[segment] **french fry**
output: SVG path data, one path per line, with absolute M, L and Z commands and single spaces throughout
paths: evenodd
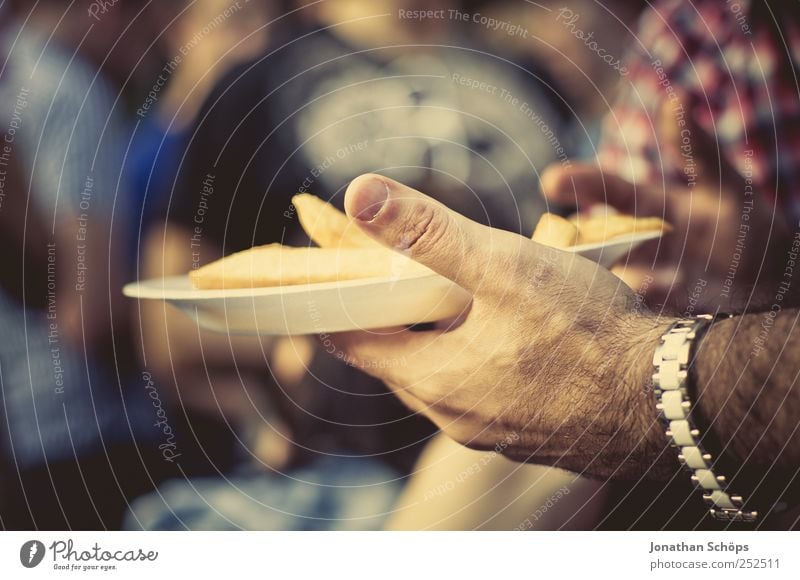
M 532 236 L 533 241 L 556 248 L 563 248 L 575 245 L 578 235 L 578 229 L 574 224 L 563 218 L 551 213 L 544 213 L 541 217 Z
M 397 276 L 429 270 L 423 266 L 399 254 L 380 248 L 330 248 L 290 247 L 277 244 L 270 244 L 235 253 L 190 272 L 189 277 L 193 287 L 200 289 L 226 289 L 268 287 L 347 280 L 363 278 Z
M 348 216 L 320 198 L 311 194 L 303 193 L 293 196 L 292 202 L 297 212 L 300 224 L 311 239 L 322 248 L 383 248 L 380 244 L 374 241 L 351 221 Z
M 578 233 L 576 243 L 578 245 L 603 242 L 624 235 L 634 233 L 641 233 L 653 231 L 661 231 L 665 233 L 671 231 L 671 226 L 659 218 L 655 217 L 638 218 L 628 215 L 606 213 L 598 215 L 576 215 L 568 220 L 577 227 Z

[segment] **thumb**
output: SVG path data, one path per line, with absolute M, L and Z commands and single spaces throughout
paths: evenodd
M 413 259 L 455 282 L 476 295 L 483 293 L 498 279 L 492 273 L 497 271 L 500 255 L 507 256 L 515 250 L 522 251 L 521 236 L 483 226 L 451 210 L 437 201 L 411 188 L 393 180 L 376 174 L 364 174 L 352 181 L 346 192 L 345 207 L 348 214 L 366 233 L 385 246 L 409 255 Z

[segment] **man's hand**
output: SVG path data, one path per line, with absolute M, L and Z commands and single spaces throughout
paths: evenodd
M 587 259 L 535 243 L 519 235 L 478 225 L 415 190 L 379 175 L 363 175 L 352 182 L 345 197 L 346 211 L 365 232 L 385 245 L 406 254 L 469 290 L 474 296 L 473 306 L 461 325 L 447 330 L 416 332 L 406 329 L 378 332 L 356 332 L 337 335 L 336 345 L 346 351 L 352 363 L 381 379 L 411 408 L 426 415 L 455 440 L 475 449 L 496 449 L 517 460 L 548 464 L 602 478 L 659 475 L 653 467 L 666 443 L 649 389 L 653 353 L 660 335 L 670 324 L 638 309 L 634 294 L 615 276 Z
M 542 174 L 542 187 L 550 202 L 584 211 L 597 204 L 607 204 L 621 212 L 644 217 L 653 216 L 661 217 L 675 228 L 672 233 L 633 252 L 627 261 L 613 270 L 633 288 L 646 295 L 650 304 L 665 304 L 673 311 L 684 311 L 688 295 L 700 284 L 705 290 L 696 310 L 736 309 L 740 306 L 736 301 L 757 282 L 766 283 L 775 277 L 776 269 L 766 258 L 784 253 L 773 249 L 786 241 L 786 230 L 773 214 L 775 208 L 763 200 L 754 200 L 743 195 L 744 185 L 731 180 L 728 184 L 710 183 L 700 180 L 694 188 L 656 186 L 631 183 L 594 165 L 578 163 L 566 168 L 554 164 Z
M 790 241 L 790 235 L 776 202 L 758 192 L 726 161 L 716 142 L 691 121 L 691 156 L 688 160 L 681 154 L 685 145 L 670 105 L 666 105 L 656 118 L 665 174 L 669 174 L 670 159 L 680 168 L 691 171 L 694 180 L 678 186 L 656 179 L 646 182 L 632 183 L 591 163 L 576 163 L 566 167 L 556 163 L 543 172 L 541 180 L 543 192 L 550 202 L 582 212 L 597 204 L 606 204 L 621 212 L 644 217 L 651 216 L 661 217 L 675 228 L 671 234 L 635 250 L 624 264 L 612 270 L 654 305 L 664 305 L 672 311 L 687 311 L 689 296 L 695 293 L 692 311 L 740 310 L 746 303 L 758 303 L 766 297 L 750 294 L 754 285 L 765 286 L 782 278 L 782 258 Z

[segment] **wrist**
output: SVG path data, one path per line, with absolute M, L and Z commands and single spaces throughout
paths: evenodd
M 626 371 L 622 394 L 628 402 L 622 409 L 629 415 L 625 419 L 629 426 L 628 433 L 628 443 L 634 468 L 636 475 L 654 479 L 664 479 L 674 472 L 678 464 L 674 454 L 664 452 L 668 447 L 669 443 L 661 424 L 654 400 L 652 375 L 654 354 L 660 343 L 663 335 L 677 319 L 672 317 L 661 317 L 650 314 L 638 314 L 629 319 L 621 330 L 627 338 L 623 343 L 622 366 Z
M 695 403 L 694 414 L 695 419 L 702 428 L 704 433 L 712 435 L 719 441 L 724 441 L 727 448 L 732 441 L 732 435 L 742 423 L 742 417 L 738 417 L 729 425 L 724 414 L 719 411 L 726 408 L 726 399 L 730 396 L 729 386 L 735 383 L 735 375 L 720 372 L 720 366 L 726 346 L 731 343 L 736 322 L 732 319 L 722 320 L 707 328 L 696 348 L 697 354 L 703 357 L 699 365 L 696 360 L 689 371 L 690 393 Z M 747 456 L 747 449 L 732 449 L 728 452 L 735 456 L 740 450 L 743 456 Z
M 763 477 L 762 470 L 742 468 L 754 449 L 738 439 L 737 434 L 755 431 L 745 420 L 745 414 L 731 413 L 730 396 L 741 370 L 733 374 L 720 370 L 724 352 L 733 339 L 737 322 L 733 319 L 719 321 L 708 327 L 698 341 L 695 360 L 688 373 L 688 387 L 690 397 L 694 403 L 692 410 L 692 419 L 702 434 L 701 444 L 714 456 L 716 470 L 729 476 L 738 490 L 751 496 L 754 489 L 770 487 L 759 483 Z M 743 410 L 751 405 L 740 405 Z

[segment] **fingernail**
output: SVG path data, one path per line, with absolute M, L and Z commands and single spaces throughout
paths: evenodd
M 369 177 L 363 184 L 359 184 L 356 195 L 351 205 L 352 216 L 361 221 L 368 222 L 374 220 L 385 204 L 389 196 L 389 188 L 387 183 L 379 177 Z

